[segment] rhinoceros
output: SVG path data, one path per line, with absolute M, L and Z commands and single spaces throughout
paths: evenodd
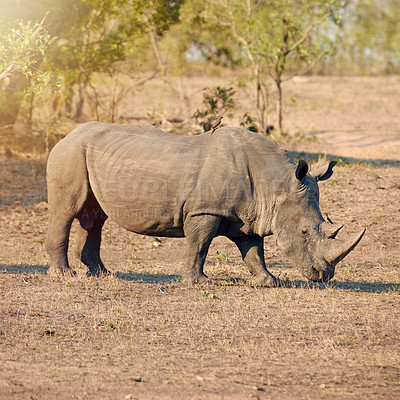
M 145 235 L 163 237 L 185 237 L 187 246 L 187 266 L 181 277 L 193 285 L 207 280 L 203 267 L 211 241 L 215 236 L 225 236 L 236 244 L 253 278 L 254 285 L 278 287 L 281 283 L 267 270 L 264 258 L 263 237 L 273 234 L 277 245 L 288 259 L 308 280 L 327 282 L 333 277 L 336 264 L 348 254 L 361 240 L 364 230 L 351 239 L 344 241 L 336 237 L 342 226 L 325 222 L 320 211 L 318 182 L 328 179 L 333 173 L 334 161 L 319 169 L 309 172 L 307 163 L 301 159 L 297 165 L 290 160 L 286 151 L 270 138 L 239 128 L 220 128 L 212 135 L 208 132 L 195 136 L 180 136 L 167 133 L 151 125 L 143 124 L 129 125 L 88 122 L 73 130 L 54 147 L 48 159 L 47 172 L 49 223 L 46 248 L 51 260 L 51 269 L 64 274 L 74 274 L 69 265 L 67 254 L 71 224 L 75 218 L 79 221 L 77 237 L 77 253 L 88 268 L 88 276 L 108 273 L 100 258 L 101 231 L 107 217 L 129 231 Z

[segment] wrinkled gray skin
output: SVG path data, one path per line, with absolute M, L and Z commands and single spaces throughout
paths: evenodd
M 107 272 L 100 258 L 101 229 L 108 217 L 129 231 L 152 236 L 185 237 L 187 245 L 187 267 L 182 278 L 192 283 L 201 283 L 207 280 L 203 267 L 209 246 L 213 238 L 220 235 L 228 237 L 237 245 L 247 266 L 254 277 L 254 283 L 260 286 L 277 286 L 280 282 L 266 269 L 263 247 L 263 237 L 274 234 L 279 247 L 295 267 L 299 268 L 307 279 L 315 281 L 327 281 L 333 277 L 336 263 L 357 245 L 364 232 L 346 243 L 335 237 L 341 227 L 324 222 L 319 207 L 318 181 L 331 177 L 334 162 L 309 174 L 307 164 L 301 161 L 298 166 L 290 161 L 285 150 L 266 137 L 239 128 L 220 128 L 212 136 L 209 132 L 198 136 L 188 137 L 168 134 L 150 125 L 122 125 L 91 122 L 80 126 L 59 142 L 50 153 L 47 169 L 48 197 L 50 217 L 46 247 L 51 259 L 51 268 L 65 274 L 74 274 L 69 265 L 67 254 L 71 224 L 75 217 L 80 221 L 76 252 L 89 269 L 88 275 L 98 275 Z

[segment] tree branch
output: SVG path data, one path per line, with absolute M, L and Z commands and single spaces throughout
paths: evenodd
M 246 20 L 248 24 L 249 22 L 251 17 L 252 9 L 251 4 L 251 0 L 247 0 L 247 13 Z
M 157 62 L 161 70 L 163 76 L 167 75 L 166 74 L 166 68 L 164 63 L 161 57 L 156 40 L 154 30 L 154 28 L 145 14 L 143 14 L 143 18 L 144 22 L 148 25 L 148 34 L 152 45 L 153 51 L 154 54 L 157 60 Z
M 230 18 L 230 25 L 232 29 L 232 31 L 236 39 L 241 43 L 242 43 L 245 49 L 246 53 L 248 57 L 252 63 L 256 63 L 253 55 L 250 51 L 249 48 L 249 44 L 242 36 L 238 34 L 236 27 L 232 10 L 231 6 L 228 10 Z
M 40 23 L 32 33 L 31 37 L 29 38 L 30 40 L 26 42 L 20 51 L 20 54 L 22 54 L 26 51 L 28 46 L 29 46 L 36 36 L 38 36 L 41 31 L 42 31 L 44 22 L 49 12 L 47 12 L 44 17 Z M 5 69 L 4 71 L 0 73 L 0 81 L 7 77 L 11 75 L 16 71 L 17 67 L 14 59 Z
M 307 39 L 314 28 L 322 23 L 333 14 L 333 9 L 330 9 L 329 12 L 325 13 L 321 18 L 314 22 L 309 25 L 305 30 L 303 36 L 299 39 L 288 49 L 286 54 L 289 54 L 307 40 Z

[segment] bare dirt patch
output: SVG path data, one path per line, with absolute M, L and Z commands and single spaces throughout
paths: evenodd
M 398 110 L 399 81 L 393 78 L 357 79 L 322 78 L 301 83 L 291 83 L 290 90 L 301 92 L 299 104 L 289 110 L 289 123 L 296 121 L 300 135 L 306 133 L 303 141 L 290 141 L 283 145 L 293 151 L 293 158 L 303 157 L 316 165 L 331 157 L 341 158 L 332 178 L 320 184 L 321 208 L 336 222 L 343 223 L 350 234 L 366 226 L 367 232 L 361 243 L 338 267 L 334 280 L 326 285 L 308 285 L 297 271 L 287 264 L 271 238 L 265 239 L 265 253 L 271 272 L 294 282 L 293 288 L 255 289 L 248 284 L 249 274 L 236 249 L 228 240 L 217 238 L 211 245 L 205 272 L 214 280 L 208 287 L 188 288 L 180 284 L 180 273 L 184 264 L 184 241 L 180 239 L 161 239 L 161 245 L 150 238 L 129 233 L 108 221 L 103 230 L 102 258 L 114 275 L 101 278 L 87 278 L 83 266 L 76 262 L 77 278 L 57 279 L 47 275 L 48 261 L 44 248 L 47 220 L 44 158 L 23 156 L 0 158 L 0 399 L 171 399 L 179 397 L 186 399 L 396 399 L 400 397 L 400 265 L 400 162 L 398 122 L 390 111 L 391 103 Z M 391 144 L 383 146 L 380 132 L 384 132 Z M 376 120 L 382 127 L 381 131 L 371 122 Z M 353 131 L 357 125 L 362 138 Z M 339 131 L 346 132 L 343 140 Z

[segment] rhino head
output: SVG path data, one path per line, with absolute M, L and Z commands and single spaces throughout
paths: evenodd
M 352 238 L 345 240 L 337 238 L 338 232 L 342 229 L 343 225 L 327 223 L 323 218 L 319 206 L 319 192 L 317 182 L 328 179 L 333 173 L 332 169 L 337 161 L 332 161 L 325 166 L 309 173 L 307 162 L 300 160 L 295 172 L 290 174 L 285 181 L 284 190 L 278 201 L 273 222 L 273 231 L 277 245 L 293 265 L 300 270 L 307 279 L 318 282 L 327 282 L 334 276 L 335 265 L 354 249 L 365 233 L 365 229 Z

